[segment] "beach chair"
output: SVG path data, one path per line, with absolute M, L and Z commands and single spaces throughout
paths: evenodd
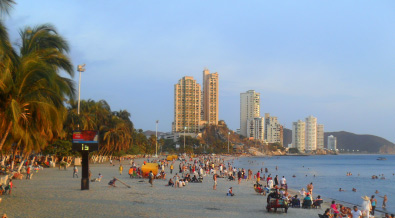
M 302 208 L 307 209 L 311 209 L 312 207 L 312 201 L 310 200 L 304 200 L 302 206 Z
M 321 204 L 323 203 L 323 200 L 316 200 L 315 202 L 314 200 L 313 207 L 314 208 L 319 208 L 317 207 L 321 208 Z
M 291 207 L 294 208 L 300 208 L 300 199 L 293 199 L 291 203 Z

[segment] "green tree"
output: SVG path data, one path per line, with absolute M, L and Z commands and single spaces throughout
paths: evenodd
M 0 144 L 0 151 L 7 140 L 11 143 L 17 142 L 20 146 L 20 150 L 26 153 L 33 151 L 39 151 L 46 146 L 48 142 L 64 136 L 63 124 L 67 111 L 63 103 L 64 99 L 69 98 L 73 98 L 75 91 L 73 83 L 71 79 L 61 76 L 59 71 L 65 71 L 71 78 L 73 75 L 72 64 L 67 54 L 69 47 L 67 43 L 57 32 L 55 28 L 51 25 L 45 24 L 33 28 L 27 27 L 20 31 L 21 42 L 18 55 L 14 56 L 15 51 L 1 51 L 1 53 L 8 54 L 0 68 L 0 78 L 2 86 L 0 97 L 0 116 L 2 120 L 1 128 L 4 130 Z M 6 38 L 3 33 L 2 39 Z M 2 43 L 4 46 L 8 43 Z

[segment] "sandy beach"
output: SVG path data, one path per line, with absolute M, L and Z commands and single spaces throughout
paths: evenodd
M 318 217 L 318 213 L 324 213 L 326 205 L 319 209 L 308 209 L 290 208 L 287 214 L 280 211 L 276 213 L 268 213 L 265 208 L 266 204 L 266 197 L 256 194 L 252 187 L 253 181 L 244 181 L 239 185 L 234 181 L 229 181 L 219 177 L 217 190 L 213 190 L 213 180 L 211 175 L 205 176 L 203 183 L 190 183 L 184 188 L 174 188 L 166 186 L 170 173 L 166 167 L 167 180 L 154 180 L 154 187 L 150 187 L 147 179 L 130 179 L 127 173 L 130 165 L 126 160 L 122 162 L 124 167 L 123 175 L 119 175 L 119 162 L 115 160 L 115 166 L 110 166 L 109 162 L 102 164 L 90 164 L 93 179 L 100 173 L 104 176 L 101 182 L 90 182 L 90 190 L 80 191 L 81 178 L 73 178 L 72 167 L 62 171 L 57 168 L 47 168 L 35 173 L 32 180 L 13 180 L 14 184 L 12 195 L 2 195 L 3 200 L 0 204 L 0 214 L 6 213 L 10 217 L 180 217 L 184 216 L 193 217 L 302 217 Z M 117 181 L 117 188 L 109 188 L 108 181 L 115 176 L 131 186 L 129 189 Z M 225 196 L 229 187 L 233 187 L 235 197 Z M 175 170 L 178 169 L 178 160 L 175 165 Z M 139 159 L 136 163 L 141 164 L 143 160 Z M 79 166 L 79 176 L 81 176 L 81 170 Z

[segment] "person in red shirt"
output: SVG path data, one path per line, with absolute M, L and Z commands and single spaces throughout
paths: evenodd
M 27 175 L 26 179 L 30 179 L 31 177 L 31 168 L 32 167 L 28 166 L 27 171 Z

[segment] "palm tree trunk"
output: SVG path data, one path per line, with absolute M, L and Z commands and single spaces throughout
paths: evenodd
M 24 162 L 24 158 L 20 157 L 20 161 L 21 161 L 17 171 L 19 174 L 22 167 Z M 28 157 L 28 156 L 27 155 L 27 157 Z
M 11 121 L 8 126 L 3 138 L 0 143 L 0 150 L 2 150 L 2 148 L 5 142 L 6 138 L 7 138 L 12 126 L 12 121 Z

